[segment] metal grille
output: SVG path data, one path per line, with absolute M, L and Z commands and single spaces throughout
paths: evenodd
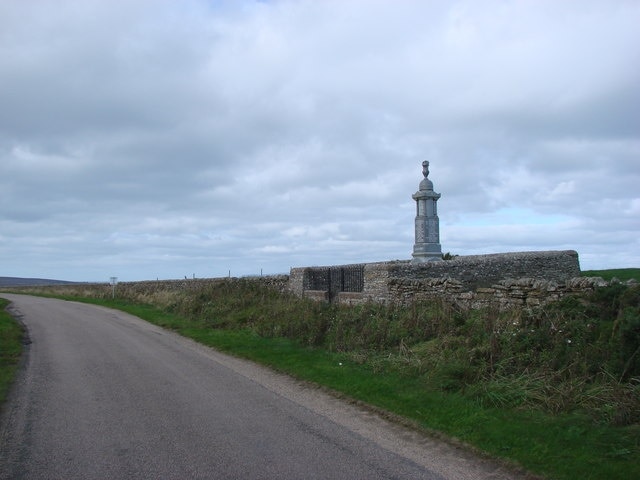
M 305 290 L 319 290 L 328 292 L 331 300 L 340 292 L 362 292 L 364 287 L 364 265 L 350 265 L 339 267 L 315 267 L 307 269 L 304 275 L 303 284 Z
M 362 292 L 364 288 L 364 265 L 353 265 L 341 268 L 342 276 L 342 287 L 340 291 L 347 292 Z

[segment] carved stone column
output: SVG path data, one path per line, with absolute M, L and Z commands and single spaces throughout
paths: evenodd
M 419 263 L 431 261 L 438 261 L 442 260 L 442 252 L 439 237 L 439 219 L 437 213 L 437 201 L 441 195 L 433 190 L 433 183 L 428 179 L 429 171 L 429 161 L 422 162 L 424 178 L 419 185 L 419 190 L 411 197 L 416 201 L 417 213 L 415 219 L 415 240 L 412 263 Z

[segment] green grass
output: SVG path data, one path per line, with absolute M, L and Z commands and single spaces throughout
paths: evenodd
M 621 427 L 594 423 L 590 417 L 578 413 L 551 415 L 534 409 L 498 408 L 484 405 L 462 394 L 438 390 L 418 376 L 395 369 L 360 362 L 357 356 L 301 344 L 297 341 L 285 338 L 266 338 L 248 329 L 213 329 L 207 322 L 190 319 L 162 311 L 156 307 L 106 299 L 77 299 L 120 309 L 217 349 L 258 362 L 300 379 L 318 384 L 351 398 L 382 409 L 409 420 L 419 429 L 440 432 L 496 457 L 519 465 L 532 472 L 554 479 L 619 479 L 640 478 L 640 428 L 637 424 Z
M 422 429 L 442 432 L 502 459 L 514 461 L 534 472 L 560 479 L 615 479 L 640 478 L 640 466 L 637 462 L 640 433 L 636 428 L 616 428 L 593 425 L 589 418 L 577 415 L 551 416 L 537 412 L 517 411 L 483 407 L 463 396 L 434 391 L 414 380 L 397 373 L 376 373 L 369 367 L 351 361 L 348 355 L 328 352 L 317 348 L 301 346 L 292 340 L 262 338 L 249 331 L 217 331 L 190 327 L 179 332 L 200 342 L 272 367 L 301 379 L 320 384 L 353 398 L 411 420 Z
M 616 269 L 596 270 L 592 270 L 582 271 L 580 275 L 587 277 L 601 277 L 606 280 L 610 281 L 614 278 L 616 278 L 623 282 L 628 280 L 633 279 L 640 282 L 640 268 L 625 268 L 623 269 Z
M 23 330 L 21 326 L 4 310 L 9 303 L 6 299 L 0 299 L 0 407 L 6 399 L 7 394 L 15 376 L 22 349 Z
M 71 287 L 35 291 L 118 308 L 207 345 L 252 360 L 402 417 L 419 428 L 456 438 L 483 451 L 554 479 L 617 479 L 640 478 L 640 286 L 615 285 L 596 290 L 590 297 L 565 299 L 538 311 L 499 312 L 490 310 L 463 312 L 440 301 L 403 307 L 370 304 L 354 307 L 321 304 L 278 293 L 249 280 L 228 280 L 198 289 L 153 290 L 148 288 L 122 287 L 115 302 L 107 288 Z

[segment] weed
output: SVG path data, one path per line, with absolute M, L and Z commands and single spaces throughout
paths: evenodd
M 4 299 L 0 299 L 0 406 L 5 400 L 8 392 L 15 375 L 17 366 L 22 350 L 22 341 L 24 333 L 20 325 L 4 310 L 9 302 Z

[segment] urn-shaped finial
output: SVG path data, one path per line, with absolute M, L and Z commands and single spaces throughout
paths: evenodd
M 433 191 L 433 183 L 432 181 L 428 179 L 429 171 L 429 161 L 423 161 L 422 164 L 422 168 L 423 166 L 422 172 L 424 176 L 424 179 L 420 182 L 419 189 L 420 190 L 429 190 Z

